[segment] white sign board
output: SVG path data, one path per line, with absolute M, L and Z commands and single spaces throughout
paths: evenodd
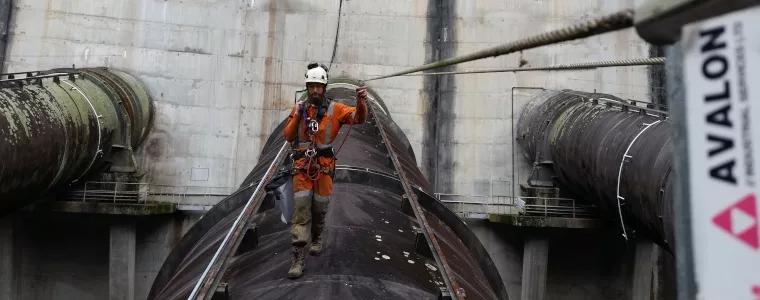
M 691 228 L 698 299 L 760 299 L 760 235 L 758 217 L 760 147 L 760 8 L 756 7 L 692 24 L 684 28 L 682 40 L 685 51 L 683 65 L 686 100 L 686 118 L 689 164 L 690 201 L 692 221 Z

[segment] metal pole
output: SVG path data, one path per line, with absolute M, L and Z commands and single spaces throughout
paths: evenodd
M 573 199 L 571 203 L 572 203 L 572 214 L 573 218 L 576 218 L 576 212 L 575 208 L 576 208 L 575 204 L 575 200 Z
M 547 217 L 548 215 L 547 211 L 548 209 L 548 205 L 547 200 L 549 199 L 543 198 L 545 199 L 541 199 L 543 200 L 544 210 L 544 217 Z
M 674 155 L 674 169 L 680 171 L 676 173 L 676 184 L 673 207 L 674 215 L 675 252 L 676 267 L 677 295 L 677 300 L 687 300 L 696 299 L 696 283 L 694 277 L 694 261 L 692 247 L 690 204 L 689 178 L 690 170 L 688 155 L 688 148 L 686 121 L 686 103 L 682 72 L 683 50 L 680 42 L 666 48 L 666 55 L 668 59 L 666 66 L 666 88 L 675 130 L 674 153 L 680 153 L 684 155 Z

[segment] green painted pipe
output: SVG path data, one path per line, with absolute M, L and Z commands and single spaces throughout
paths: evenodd
M 80 180 L 93 173 L 113 170 L 125 156 L 131 157 L 133 149 L 138 146 L 149 132 L 152 116 L 151 99 L 144 87 L 136 78 L 124 72 L 103 68 L 60 69 L 26 74 L 5 74 L 0 76 L 0 182 L 0 215 L 38 199 L 56 189 Z M 135 170 L 123 169 L 115 171 L 128 172 Z

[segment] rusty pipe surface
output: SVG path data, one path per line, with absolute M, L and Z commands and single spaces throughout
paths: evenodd
M 530 162 L 550 162 L 561 189 L 568 191 L 580 199 L 588 199 L 598 205 L 603 213 L 621 227 L 621 232 L 628 236 L 633 232 L 641 233 L 668 247 L 673 247 L 673 217 L 672 204 L 674 171 L 672 167 L 673 146 L 670 122 L 654 110 L 637 107 L 628 102 L 609 95 L 567 91 L 545 91 L 534 97 L 521 113 L 517 127 L 516 137 Z
M 103 68 L 59 69 L 47 71 L 6 74 L 0 75 L 0 155 L 2 162 L 0 169 L 0 215 L 34 201 L 60 186 L 77 181 L 94 172 L 107 170 L 113 157 L 120 152 L 129 151 L 138 146 L 149 131 L 152 114 L 150 98 L 142 85 L 132 76 L 120 71 Z

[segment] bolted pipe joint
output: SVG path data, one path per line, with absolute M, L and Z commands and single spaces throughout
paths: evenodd
M 132 173 L 137 171 L 133 152 L 148 134 L 153 116 L 150 97 L 141 83 L 131 75 L 117 70 L 102 68 L 81 69 L 55 69 L 47 71 L 17 73 L 0 75 L 0 156 L 3 162 L 0 168 L 0 215 L 41 198 L 55 189 L 83 179 L 89 175 L 100 172 Z

